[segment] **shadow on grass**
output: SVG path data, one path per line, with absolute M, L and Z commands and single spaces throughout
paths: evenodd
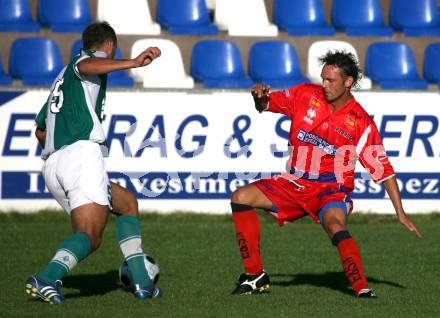
M 92 296 L 103 295 L 112 291 L 123 288 L 118 281 L 118 270 L 112 270 L 104 273 L 85 275 L 77 275 L 65 277 L 63 280 L 63 287 L 69 288 L 78 289 L 78 292 L 64 294 L 65 298 L 71 298 Z
M 271 285 L 286 287 L 291 286 L 306 285 L 310 285 L 318 287 L 323 287 L 342 292 L 343 293 L 351 295 L 354 294 L 345 276 L 342 272 L 327 272 L 320 274 L 311 273 L 289 274 L 271 274 Z M 368 283 L 381 284 L 386 284 L 394 287 L 401 288 L 405 288 L 405 287 L 397 283 L 391 281 L 383 280 L 376 279 L 372 277 L 367 277 Z

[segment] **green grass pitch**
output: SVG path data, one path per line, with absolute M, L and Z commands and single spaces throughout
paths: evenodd
M 321 228 L 307 219 L 279 228 L 274 220 L 261 213 L 262 236 L 261 247 L 264 265 L 272 280 L 270 294 L 231 297 L 231 292 L 239 275 L 243 271 L 230 216 L 214 216 L 190 214 L 177 214 L 167 215 L 143 214 L 141 218 L 144 250 L 154 256 L 160 264 L 161 274 L 159 285 L 164 290 L 164 298 L 148 301 L 138 301 L 129 293 L 123 290 L 118 281 L 117 269 L 123 259 L 115 238 L 115 218 L 111 216 L 100 249 L 74 269 L 64 280 L 63 292 L 67 301 L 61 306 L 49 305 L 29 298 L 24 291 L 24 281 L 29 275 L 42 268 L 53 255 L 60 241 L 71 233 L 69 218 L 62 212 L 53 211 L 28 215 L 0 213 L 1 274 L 0 285 L 0 317 L 234 317 L 440 317 L 440 214 L 411 216 L 425 237 L 420 239 L 402 227 L 394 217 L 355 214 L 350 217 L 349 230 L 360 246 L 367 278 L 379 297 L 375 300 L 355 298 L 342 272 L 338 254 Z

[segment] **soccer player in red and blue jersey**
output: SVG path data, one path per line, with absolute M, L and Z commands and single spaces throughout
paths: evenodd
M 258 83 L 252 90 L 256 109 L 260 112 L 268 111 L 287 115 L 291 120 L 289 139 L 290 156 L 287 172 L 275 177 L 254 182 L 235 191 L 230 199 L 237 240 L 246 272 L 240 276 L 233 294 L 248 294 L 267 291 L 270 284 L 269 276 L 263 269 L 259 248 L 260 234 L 260 227 L 255 208 L 260 208 L 268 211 L 277 218 L 280 226 L 306 216 L 311 216 L 316 223 L 320 223 L 338 250 L 345 275 L 352 286 L 357 297 L 375 298 L 375 294 L 369 287 L 363 269 L 360 252 L 356 243 L 347 230 L 347 216 L 352 212 L 353 206 L 350 196 L 354 188 L 354 170 L 357 159 L 365 167 L 375 182 L 383 184 L 392 202 L 399 220 L 406 228 L 421 237 L 420 232 L 404 212 L 393 168 L 388 159 L 375 123 L 351 94 L 351 89 L 360 78 L 360 68 L 354 56 L 350 53 L 339 51 L 330 51 L 319 59 L 323 65 L 322 74 L 322 85 L 302 84 L 283 91 L 269 93 L 270 86 Z

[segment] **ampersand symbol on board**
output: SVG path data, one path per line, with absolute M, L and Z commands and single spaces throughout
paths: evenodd
M 253 139 L 251 138 L 245 140 L 244 133 L 249 129 L 251 124 L 251 120 L 249 116 L 245 115 L 240 115 L 234 120 L 233 124 L 233 128 L 234 132 L 226 141 L 224 147 L 224 153 L 227 157 L 232 158 L 237 158 L 244 155 L 248 158 L 253 154 L 249 148 L 253 141 Z M 234 140 L 238 142 L 240 149 L 235 152 L 230 151 L 231 145 Z

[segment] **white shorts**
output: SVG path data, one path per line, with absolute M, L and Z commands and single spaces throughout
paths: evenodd
M 52 194 L 56 200 L 69 214 L 72 210 L 85 204 L 94 203 L 111 206 L 111 189 L 105 165 L 99 144 L 91 141 L 80 140 L 51 154 L 45 162 L 43 166 L 42 173 L 48 189 Z

